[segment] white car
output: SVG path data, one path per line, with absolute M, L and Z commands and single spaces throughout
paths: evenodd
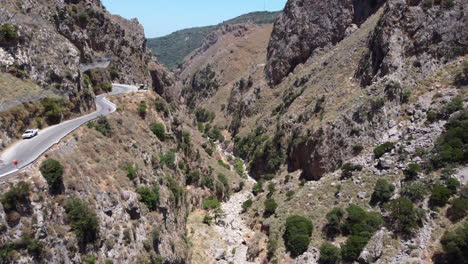
M 26 130 L 22 136 L 23 139 L 27 139 L 32 138 L 38 135 L 38 133 L 39 129 L 29 129 L 27 130 Z

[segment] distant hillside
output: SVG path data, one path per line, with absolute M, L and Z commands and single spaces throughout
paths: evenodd
M 163 37 L 148 39 L 147 45 L 158 59 L 158 60 L 169 68 L 173 69 L 177 67 L 190 52 L 202 46 L 204 38 L 211 32 L 224 24 L 254 23 L 257 24 L 268 24 L 273 23 L 279 12 L 255 12 L 246 14 L 213 26 L 200 27 L 194 28 L 184 29 Z

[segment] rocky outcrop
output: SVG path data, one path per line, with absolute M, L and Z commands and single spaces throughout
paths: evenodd
M 172 78 L 154 58 L 146 47 L 146 40 L 143 28 L 136 19 L 129 20 L 110 14 L 99 1 L 91 0 L 82 1 L 40 0 L 14 1 L 4 0 L 0 6 L 0 24 L 9 26 L 16 36 L 6 41 L 0 42 L 0 71 L 6 72 L 24 80 L 30 80 L 42 87 L 44 92 L 26 102 L 23 98 L 14 98 L 16 102 L 25 102 L 19 109 L 10 109 L 14 112 L 22 112 L 34 101 L 53 95 L 63 98 L 71 103 L 70 112 L 77 114 L 92 110 L 95 106 L 94 101 L 95 95 L 110 89 L 109 84 L 113 82 L 132 84 L 147 84 L 155 89 L 159 94 L 164 95 L 165 88 L 173 84 Z M 34 121 L 35 117 L 46 119 L 32 110 L 31 115 L 26 118 L 11 121 L 23 123 L 17 126 L 15 124 L 1 127 L 8 131 L 4 141 L 10 144 L 10 138 L 14 138 L 29 126 L 38 126 Z M 73 115 L 63 114 L 65 118 Z M 6 104 L 16 106 L 7 102 L 1 102 Z
M 17 1 L 5 0 L 0 8 L 0 24 L 12 25 L 17 30 L 18 38 L 17 43 L 0 46 L 0 60 L 4 71 L 12 72 L 20 77 L 33 80 L 45 89 L 52 90 L 58 95 L 68 99 L 76 105 L 76 111 L 85 111 L 94 107 L 94 96 L 87 96 L 90 92 L 83 83 L 83 79 L 80 73 L 82 68 L 91 69 L 82 65 L 93 65 L 105 58 L 108 71 L 113 73 L 112 80 L 132 84 L 147 83 L 152 86 L 153 80 L 152 76 L 161 72 L 153 73 L 147 65 L 154 62 L 151 54 L 146 47 L 146 41 L 143 28 L 136 19 L 129 20 L 110 14 L 99 1 L 90 0 L 82 1 L 62 1 L 58 0 L 48 1 L 39 0 Z M 159 90 L 162 83 L 157 83 Z
M 388 239 L 388 235 L 386 230 L 381 230 L 374 234 L 374 235 L 369 241 L 362 251 L 359 257 L 359 260 L 365 263 L 374 263 L 382 254 L 385 246 L 385 240 Z
M 354 1 L 350 0 L 341 1 L 337 0 L 328 1 L 320 0 L 305 0 L 297 1 L 289 0 L 283 12 L 278 18 L 275 23 L 268 49 L 268 62 L 265 69 L 265 73 L 271 84 L 275 85 L 281 82 L 297 65 L 305 62 L 313 53 L 315 49 L 324 47 L 336 44 L 349 34 L 350 30 L 361 24 L 383 4 L 384 0 L 363 1 L 359 0 Z
M 360 79 L 363 86 L 367 86 L 380 77 L 391 74 L 400 79 L 411 79 L 407 72 L 416 72 L 422 77 L 426 77 L 435 71 L 439 66 L 456 57 L 468 53 L 468 17 L 465 11 L 468 6 L 468 1 L 452 1 L 433 3 L 429 1 L 419 1 L 391 0 L 387 4 L 383 15 L 369 39 L 368 46 L 369 50 L 362 59 L 359 68 L 356 73 L 356 77 Z

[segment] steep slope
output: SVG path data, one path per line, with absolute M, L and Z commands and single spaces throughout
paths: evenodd
M 248 247 L 247 260 L 237 258 L 236 250 L 216 250 L 214 245 L 204 244 L 208 249 L 193 248 L 199 259 L 205 256 L 208 263 L 223 263 L 235 260 L 256 262 L 260 259 L 274 263 L 309 263 L 358 261 L 365 263 L 449 263 L 454 256 L 447 252 L 447 235 L 441 240 L 444 233 L 463 224 L 467 211 L 462 208 L 457 219 L 453 215 L 455 204 L 466 201 L 466 118 L 468 62 L 466 56 L 466 1 L 392 1 L 386 2 L 337 2 L 289 1 L 285 10 L 275 24 L 268 48 L 268 60 L 266 66 L 255 56 L 245 65 L 257 65 L 253 68 L 245 68 L 242 75 L 230 78 L 218 64 L 227 58 L 235 65 L 237 52 L 217 57 L 215 51 L 223 47 L 200 49 L 201 59 L 194 59 L 181 73 L 183 91 L 182 98 L 196 117 L 205 109 L 215 112 L 215 122 L 225 136 L 225 144 L 237 156 L 245 160 L 249 175 L 259 182 L 252 189 L 254 196 L 244 209 L 245 213 L 233 222 L 244 222 L 256 234 L 254 239 L 247 234 L 241 238 Z M 303 233 L 297 241 L 290 242 L 285 232 L 287 218 L 294 215 L 304 216 L 312 221 L 314 228 L 310 235 Z M 225 224 L 220 220 L 214 228 L 206 227 L 195 233 L 195 239 L 200 240 Z M 334 259 L 319 259 L 322 245 L 331 248 Z M 238 45 L 248 39 L 248 33 L 241 38 L 230 38 L 229 45 Z M 447 193 L 446 201 L 439 203 L 437 196 L 443 188 Z M 195 226 L 199 216 L 191 213 L 190 223 Z M 232 234 L 232 239 L 244 231 L 239 229 Z M 353 213 L 361 214 L 354 221 Z
M 106 91 L 112 81 L 135 84 L 146 83 L 159 89 L 170 82 L 164 70 L 153 60 L 145 45 L 146 41 L 142 26 L 135 20 L 130 21 L 108 13 L 99 1 L 44 1 L 40 0 L 24 1 L 2 1 L 0 8 L 0 23 L 2 27 L 2 35 L 6 36 L 0 43 L 0 58 L 2 71 L 11 75 L 10 79 L 18 78 L 32 81 L 42 88 L 43 93 L 30 94 L 26 88 L 23 92 L 17 88 L 15 98 L 11 97 L 10 88 L 0 91 L 2 98 L 10 98 L 2 104 L 2 111 L 10 111 L 2 113 L 2 127 L 6 132 L 2 136 L 5 145 L 10 143 L 21 131 L 29 126 L 40 126 L 58 122 L 75 114 L 85 112 L 94 108 L 94 95 Z M 49 104 L 39 101 L 44 98 L 65 99 L 54 103 L 61 106 L 51 109 Z M 13 81 L 3 86 L 12 86 L 17 81 Z M 34 118 L 41 118 L 40 122 L 34 122 Z M 9 108 L 19 106 L 14 109 Z
M 2 230 L 0 237 L 0 260 L 4 263 L 61 263 L 66 262 L 83 263 L 93 260 L 102 263 L 186 263 L 190 258 L 188 235 L 186 229 L 186 216 L 193 208 L 200 207 L 203 200 L 213 197 L 222 201 L 239 185 L 239 175 L 219 164 L 220 155 L 216 152 L 209 155 L 201 146 L 206 141 L 197 130 L 182 123 L 182 118 L 160 97 L 151 91 L 134 93 L 111 98 L 118 106 L 118 112 L 79 129 L 52 149 L 32 167 L 1 184 L 2 193 L 0 219 Z M 63 174 L 58 185 L 52 185 L 41 168 L 50 159 L 57 160 L 63 167 Z M 144 112 L 140 109 L 142 104 L 149 106 Z M 157 132 L 157 126 L 163 127 L 162 134 Z M 74 215 L 73 208 L 81 211 Z M 16 195 L 19 199 L 6 199 Z M 83 201 L 85 207 L 75 200 Z M 24 186 L 22 190 L 14 186 Z
M 276 21 L 268 49 L 268 62 L 265 72 L 267 77 L 271 84 L 276 85 L 293 70 L 297 65 L 305 62 L 313 53 L 316 48 L 323 48 L 329 45 L 334 45 L 340 41 L 354 30 L 361 24 L 382 5 L 385 1 L 381 0 L 365 1 L 320 1 L 306 0 L 304 1 L 288 1 L 284 10 Z
M 202 46 L 205 38 L 213 32 L 217 30 L 224 25 L 251 23 L 259 25 L 268 24 L 272 24 L 279 13 L 280 12 L 268 12 L 252 12 L 223 22 L 218 25 L 185 29 L 172 33 L 167 36 L 157 38 L 149 39 L 147 45 L 152 51 L 155 56 L 167 67 L 173 69 L 177 68 L 190 53 Z

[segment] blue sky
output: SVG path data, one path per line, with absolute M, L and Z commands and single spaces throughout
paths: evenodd
M 283 9 L 287 0 L 102 0 L 103 4 L 111 13 L 120 15 L 126 18 L 138 18 L 145 28 L 146 36 L 150 38 L 166 35 L 175 31 L 186 28 L 218 24 L 218 23 L 252 11 L 277 11 Z

